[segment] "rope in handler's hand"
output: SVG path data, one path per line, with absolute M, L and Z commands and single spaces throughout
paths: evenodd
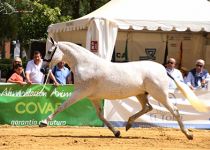
M 47 83 L 49 76 L 52 71 L 53 70 L 49 69 L 45 82 L 43 86 L 43 87 L 40 92 L 42 92 L 44 89 Z

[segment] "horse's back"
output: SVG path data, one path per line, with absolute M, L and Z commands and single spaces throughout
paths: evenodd
M 160 64 L 156 62 L 150 61 L 133 61 L 135 62 L 121 63 L 114 64 L 115 67 L 114 67 L 117 71 L 119 70 L 127 72 L 127 73 L 140 74 L 142 78 L 153 77 L 157 76 L 158 77 L 162 76 L 166 76 L 166 71 L 163 65 Z
M 103 66 L 104 75 L 99 77 L 98 86 L 96 86 L 96 90 L 98 94 L 103 96 L 103 98 L 111 98 L 109 99 L 122 98 L 127 97 L 144 93 L 148 90 L 145 88 L 151 85 L 152 84 L 155 88 L 155 84 L 157 86 L 163 82 L 163 77 L 167 76 L 166 73 L 165 69 L 162 65 L 155 62 L 149 61 L 135 61 L 137 62 L 119 63 L 108 63 Z

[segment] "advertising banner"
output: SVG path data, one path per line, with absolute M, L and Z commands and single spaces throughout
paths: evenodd
M 179 112 L 181 116 L 181 119 L 187 128 L 210 129 L 210 92 L 206 90 L 197 90 L 196 94 L 200 100 L 201 100 L 208 106 L 209 110 L 209 111 L 204 113 L 198 112 L 194 109 L 188 101 L 188 100 L 184 99 L 181 93 L 177 92 L 173 95 L 172 94 L 170 100 L 179 110 Z M 105 117 L 108 121 L 112 122 L 113 125 L 118 127 L 122 127 L 126 126 L 127 121 L 129 117 L 140 111 L 142 107 L 136 97 L 131 97 L 121 100 L 105 100 L 104 107 L 104 113 Z M 154 127 L 158 126 L 165 127 L 171 127 L 178 128 L 179 126 L 175 118 L 162 104 L 155 100 L 150 96 L 149 97 L 149 101 L 153 108 L 153 110 L 145 114 L 140 117 L 133 123 L 133 127 Z
M 25 85 L 9 84 L 0 85 L 0 124 L 8 124 L 16 126 L 27 126 L 38 125 L 40 121 L 44 119 L 49 115 L 55 111 L 57 107 L 61 105 L 69 97 L 70 97 L 74 89 L 74 85 L 64 85 L 56 87 L 52 85 L 40 85 L 36 84 L 32 85 Z M 54 126 L 76 125 L 79 126 L 103 126 L 103 124 L 98 118 L 96 114 L 95 108 L 93 107 L 91 102 L 86 98 L 84 98 L 62 112 L 58 114 L 53 120 L 49 122 L 49 125 Z

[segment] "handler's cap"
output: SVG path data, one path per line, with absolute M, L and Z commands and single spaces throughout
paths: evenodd
M 200 65 L 204 66 L 205 65 L 205 61 L 201 59 L 199 59 L 196 61 L 196 65 Z

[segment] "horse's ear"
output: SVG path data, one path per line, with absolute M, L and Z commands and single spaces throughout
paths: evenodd
M 52 37 L 50 37 L 51 42 L 54 46 L 55 43 Z

